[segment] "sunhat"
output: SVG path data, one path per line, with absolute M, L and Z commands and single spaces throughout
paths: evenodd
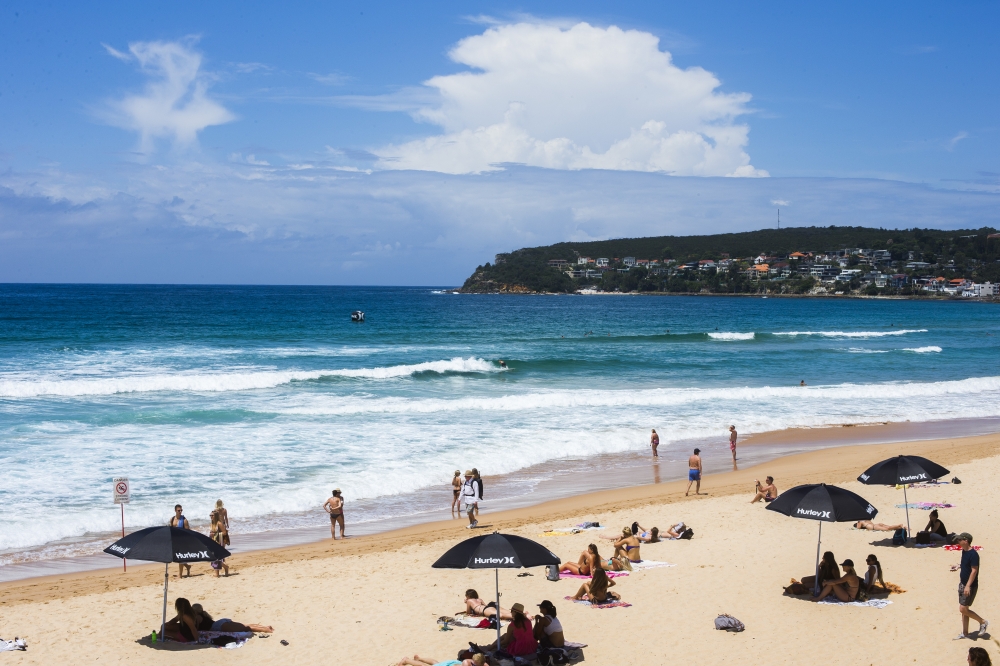
M 511 606 L 511 611 L 513 612 L 524 613 L 524 606 L 520 603 L 516 603 Z
M 464 476 L 473 476 L 473 474 L 471 470 L 466 470 L 464 474 Z

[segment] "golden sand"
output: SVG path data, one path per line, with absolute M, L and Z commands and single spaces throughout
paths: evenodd
M 773 474 L 780 491 L 804 483 L 838 483 L 869 499 L 880 510 L 878 521 L 904 522 L 903 493 L 892 488 L 863 486 L 854 480 L 868 465 L 900 452 L 927 456 L 951 469 L 964 483 L 909 491 L 909 500 L 954 503 L 940 514 L 950 531 L 970 531 L 982 550 L 982 584 L 974 608 L 987 618 L 996 618 L 1000 566 L 994 571 L 992 554 L 1000 549 L 995 527 L 1000 495 L 1000 435 L 958 439 L 842 447 L 784 457 L 756 468 L 706 476 L 702 496 L 684 498 L 685 481 L 591 493 L 526 508 L 482 515 L 482 526 L 540 540 L 565 560 L 575 560 L 591 540 L 609 554 L 610 548 L 592 532 L 560 537 L 539 537 L 544 530 L 594 520 L 610 526 L 609 535 L 633 521 L 663 527 L 682 519 L 696 530 L 694 540 L 643 545 L 643 559 L 667 561 L 678 566 L 636 572 L 615 582 L 629 608 L 595 610 L 563 600 L 578 588 L 580 580 L 546 581 L 543 569 L 499 573 L 504 607 L 518 601 L 531 608 L 544 598 L 556 603 L 568 640 L 587 642 L 586 662 L 596 664 L 964 664 L 969 645 L 985 646 L 996 660 L 999 651 L 994 640 L 952 641 L 961 628 L 957 607 L 957 574 L 948 570 L 960 554 L 940 549 L 893 548 L 886 533 L 857 532 L 845 524 L 824 524 L 823 549 L 861 565 L 870 552 L 878 555 L 888 580 L 908 591 L 884 609 L 827 606 L 781 595 L 789 580 L 812 573 L 816 547 L 816 522 L 787 518 L 750 503 L 754 479 Z M 384 665 L 415 653 L 448 660 L 468 641 L 488 642 L 491 632 L 459 628 L 441 633 L 435 619 L 462 610 L 462 591 L 472 586 L 488 599 L 492 596 L 494 571 L 438 571 L 429 567 L 447 548 L 472 535 L 461 520 L 430 523 L 374 536 L 242 554 L 229 559 L 234 576 L 216 580 L 207 564 L 194 565 L 195 576 L 178 581 L 171 564 L 170 600 L 183 595 L 217 616 L 274 625 L 276 633 L 237 650 L 191 649 L 155 650 L 136 641 L 160 625 L 163 567 L 152 565 L 57 576 L 0 584 L 0 637 L 19 636 L 29 643 L 28 653 L 0 653 L 0 661 L 12 664 L 125 663 L 129 664 L 264 663 Z M 714 630 L 713 619 L 723 611 L 741 619 L 748 629 L 739 635 Z M 910 510 L 914 531 L 927 523 L 926 511 Z

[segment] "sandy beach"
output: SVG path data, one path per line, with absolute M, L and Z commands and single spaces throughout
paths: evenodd
M 599 664 L 732 663 L 800 663 L 814 660 L 832 664 L 963 664 L 971 641 L 952 641 L 961 629 L 956 596 L 957 574 L 948 570 L 960 554 L 940 549 L 892 548 L 888 533 L 861 532 L 845 524 L 825 524 L 822 548 L 860 564 L 870 552 L 878 555 L 887 580 L 907 590 L 883 609 L 819 605 L 781 594 L 790 579 L 812 574 L 816 543 L 816 522 L 787 518 L 749 503 L 754 479 L 774 475 L 780 491 L 802 483 L 833 482 L 863 495 L 879 509 L 878 521 L 904 522 L 903 493 L 892 488 L 863 486 L 854 480 L 868 465 L 900 452 L 927 456 L 950 468 L 963 484 L 909 490 L 909 502 L 950 502 L 956 507 L 940 511 L 949 531 L 969 531 L 983 548 L 982 583 L 974 608 L 988 619 L 996 618 L 997 590 L 991 568 L 999 490 L 990 481 L 1000 474 L 1000 434 L 956 439 L 838 447 L 784 457 L 758 467 L 705 476 L 703 497 L 684 497 L 685 482 L 679 481 L 591 493 L 525 508 L 483 515 L 482 526 L 538 539 L 565 560 L 575 560 L 590 541 L 611 552 L 595 531 L 560 537 L 540 537 L 542 531 L 592 520 L 609 526 L 608 536 L 635 520 L 648 527 L 683 520 L 695 529 L 694 540 L 644 545 L 643 558 L 677 565 L 636 572 L 617 580 L 617 590 L 632 607 L 598 610 L 568 602 L 581 580 L 546 581 L 543 570 L 500 572 L 503 607 L 519 601 L 530 609 L 544 598 L 556 603 L 568 640 L 587 642 L 586 661 Z M 155 650 L 137 641 L 159 625 L 163 567 L 150 565 L 33 579 L 0 584 L 0 637 L 26 639 L 29 651 L 2 655 L 6 663 L 203 663 L 340 663 L 385 665 L 415 653 L 445 660 L 470 641 L 488 643 L 490 632 L 460 628 L 442 633 L 434 620 L 462 609 L 462 591 L 471 586 L 490 599 L 494 572 L 433 570 L 429 565 L 450 546 L 471 535 L 462 519 L 420 525 L 379 535 L 237 555 L 230 559 L 234 576 L 216 580 L 207 564 L 194 565 L 195 576 L 178 581 L 171 564 L 170 600 L 182 595 L 219 617 L 274 625 L 276 632 L 230 653 L 197 649 Z M 723 611 L 741 619 L 748 629 L 740 635 L 714 631 L 713 619 Z M 914 531 L 925 525 L 928 512 L 910 509 Z M 977 640 L 996 657 L 997 642 Z

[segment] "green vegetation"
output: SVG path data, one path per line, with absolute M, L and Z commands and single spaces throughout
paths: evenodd
M 1000 282 L 1000 238 L 987 238 L 995 229 L 945 230 L 920 229 L 892 230 L 858 227 L 808 227 L 701 236 L 668 236 L 573 243 L 521 249 L 497 256 L 497 263 L 480 266 L 461 288 L 465 292 L 567 293 L 589 285 L 605 291 L 692 293 L 772 293 L 803 294 L 825 285 L 826 290 L 871 294 L 921 294 L 918 277 L 966 278 L 980 282 Z M 816 276 L 814 269 L 822 267 L 860 269 L 860 274 L 834 282 L 830 276 Z M 871 273 L 906 275 L 907 279 L 875 285 Z M 755 257 L 767 256 L 772 270 L 758 274 L 751 268 Z M 608 258 L 608 268 L 578 264 L 579 257 Z M 633 267 L 623 264 L 625 257 L 654 262 Z M 723 262 L 721 266 L 698 269 L 697 261 Z M 550 266 L 552 260 L 564 260 L 566 265 Z M 576 278 L 566 273 L 577 269 Z M 590 269 L 589 277 L 578 273 Z M 798 257 L 795 252 L 812 255 Z

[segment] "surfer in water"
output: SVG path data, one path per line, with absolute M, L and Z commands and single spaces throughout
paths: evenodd
M 501 369 L 507 369 L 508 367 L 506 363 L 502 359 L 498 361 L 498 362 Z

